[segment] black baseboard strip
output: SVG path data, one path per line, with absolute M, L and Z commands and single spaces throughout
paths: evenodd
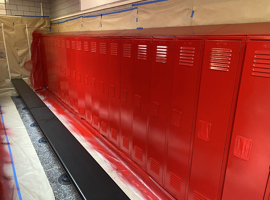
M 39 98 L 33 90 L 21 79 L 14 79 L 11 81 L 29 109 L 30 112 L 42 131 L 65 169 L 81 195 L 85 199 L 106 200 L 115 199 L 120 200 L 129 199 L 126 195 L 95 160 L 84 148 L 69 131 L 58 119 L 44 103 Z

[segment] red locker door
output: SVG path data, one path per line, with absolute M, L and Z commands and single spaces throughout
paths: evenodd
M 148 117 L 149 123 L 149 130 L 147 136 L 147 173 L 149 174 L 161 184 L 163 184 L 164 167 L 165 161 L 164 163 L 166 149 L 165 149 L 167 129 L 169 100 L 171 95 L 171 89 L 172 75 L 174 60 L 174 38 L 153 38 L 152 47 L 152 58 L 151 81 L 151 89 L 150 96 Z
M 67 68 L 66 51 L 66 44 L 65 37 L 62 37 L 61 40 L 62 56 L 62 63 L 63 67 L 62 65 L 63 81 L 63 91 L 62 100 L 66 103 L 67 103 L 68 93 L 68 85 Z
M 48 82 L 47 69 L 48 69 L 47 62 L 46 46 L 47 45 L 46 43 L 46 39 L 47 37 L 46 36 L 42 36 L 41 41 L 41 51 L 42 59 L 41 57 L 42 61 L 42 69 L 43 79 L 44 87 L 47 87 L 48 86 Z
M 166 188 L 176 197 L 180 199 L 185 199 L 186 191 L 188 184 L 190 168 L 190 160 L 192 153 L 192 141 L 194 134 L 194 123 L 196 115 L 200 76 L 202 55 L 201 50 L 203 46 L 203 37 L 192 37 L 188 38 L 180 37 L 175 42 L 173 79 L 171 103 L 169 113 L 170 113 L 169 122 L 169 131 L 167 139 L 166 166 L 165 179 L 164 183 Z
M 225 181 L 223 199 L 226 200 L 245 199 L 246 200 L 263 199 L 266 185 L 269 174 L 270 158 L 270 145 L 269 147 L 270 135 L 269 133 L 270 129 L 269 119 L 270 115 L 270 106 L 269 101 L 270 97 L 270 93 L 269 89 L 270 85 L 270 37 L 251 37 L 247 43 L 247 47 L 243 70 L 235 120 L 234 125 L 230 151 Z M 266 199 L 269 199 L 269 191 L 267 197 Z
M 71 37 L 70 40 L 70 51 L 69 68 L 69 88 L 70 104 L 72 109 L 76 112 L 78 112 L 78 98 L 77 89 L 76 72 L 76 41 L 75 37 Z
M 189 199 L 203 198 L 208 199 L 218 199 L 220 184 L 224 175 L 222 169 L 223 157 L 227 155 L 225 148 L 226 137 L 230 137 L 231 131 L 231 126 L 234 114 L 235 106 L 235 95 L 236 97 L 241 67 L 242 53 L 244 48 L 242 48 L 245 37 L 226 37 L 222 38 L 214 37 L 207 37 L 205 45 L 199 99 L 193 153 L 189 193 Z
M 99 48 L 98 56 L 97 75 L 98 79 L 97 86 L 98 93 L 99 107 L 99 111 L 100 129 L 100 133 L 105 136 L 108 137 L 108 108 L 109 104 L 108 95 L 109 88 L 108 87 L 109 76 L 108 61 L 108 56 L 107 56 L 109 51 L 108 48 L 108 38 L 106 37 L 100 37 L 98 42 Z
M 109 48 L 108 60 L 109 60 L 108 66 L 109 74 L 109 134 L 110 132 L 109 137 L 110 141 L 114 143 L 115 145 L 119 146 L 119 142 L 120 122 L 120 57 L 121 59 L 120 51 L 121 53 L 120 46 L 120 37 L 110 37 L 109 40 L 108 44 Z
M 137 163 L 143 168 L 146 168 L 146 148 L 147 142 L 148 120 L 148 112 L 150 92 L 151 74 L 151 67 L 152 45 L 152 38 L 135 38 L 134 52 L 135 50 L 133 77 L 133 142 L 132 159 Z
M 265 192 L 264 197 L 264 199 L 262 200 L 269 200 L 270 198 L 270 179 L 269 181 L 270 177 L 270 168 L 269 171 L 268 179 Z
M 93 58 L 90 57 L 92 56 L 91 49 L 91 41 L 88 37 L 83 40 L 83 53 L 84 71 L 84 76 L 85 82 L 84 80 L 85 86 L 85 116 L 86 121 L 90 124 L 92 123 L 92 95 L 93 91 L 91 83 L 92 77 L 93 79 L 92 72 L 92 62 L 91 62 Z
M 78 112 L 81 118 L 85 119 L 85 91 L 84 74 L 84 69 L 85 63 L 83 59 L 83 54 L 84 50 L 82 44 L 83 46 L 83 36 L 76 38 L 76 72 L 77 86 L 78 104 Z
M 58 73 L 59 77 L 58 78 L 59 84 L 59 88 L 58 97 L 63 101 L 64 92 L 62 91 L 64 91 L 64 87 L 63 83 L 64 79 L 63 66 L 63 54 L 61 42 L 61 36 L 58 36 L 57 39 L 57 53 L 58 65 L 57 63 L 58 67 Z
M 132 106 L 132 102 L 133 74 L 133 62 L 135 57 L 134 56 L 134 38 L 121 38 L 121 92 L 120 96 L 121 100 L 121 114 L 120 118 L 121 130 L 121 134 L 120 149 L 124 152 L 129 156 L 131 156 L 132 142 L 132 127 L 133 115 Z
M 91 98 L 92 102 L 90 106 L 88 100 L 87 102 L 87 106 L 92 108 L 92 126 L 99 131 L 100 130 L 99 111 L 99 99 L 98 92 L 99 94 L 98 88 L 98 84 L 99 59 L 98 55 L 99 53 L 99 39 L 94 37 L 89 39 L 89 44 L 91 48 L 89 56 L 90 68 L 91 71 L 90 76 L 90 82 L 91 90 L 89 91 L 87 91 L 87 99 L 91 94 Z

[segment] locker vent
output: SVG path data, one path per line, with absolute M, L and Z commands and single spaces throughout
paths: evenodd
M 93 124 L 97 126 L 98 126 L 98 117 L 97 116 L 93 116 Z
M 159 175 L 160 167 L 160 163 L 152 158 L 150 158 L 150 170 L 152 171 L 158 175 Z
M 68 48 L 69 50 L 70 46 L 70 41 L 68 39 L 66 42 L 66 48 Z
M 143 153 L 142 149 L 136 146 L 135 147 L 135 157 L 141 161 L 143 161 Z
M 106 133 L 107 131 L 107 124 L 105 122 L 101 122 L 101 130 Z
M 185 66 L 192 67 L 194 62 L 195 50 L 195 48 L 193 47 L 180 47 L 180 51 L 179 64 L 181 66 Z
M 116 142 L 117 140 L 117 131 L 115 129 L 111 128 L 111 136 Z
M 117 56 L 117 50 L 118 48 L 117 43 L 111 43 L 111 55 L 113 56 Z
M 91 112 L 87 110 L 86 112 L 86 116 L 88 120 L 91 120 Z
M 96 53 L 96 42 L 91 42 L 91 51 L 92 53 Z
M 75 41 L 72 41 L 72 49 L 76 50 L 75 49 Z
M 131 44 L 124 44 L 123 47 L 123 56 L 127 58 L 130 58 L 131 56 Z
M 170 173 L 170 186 L 177 190 L 179 193 L 181 190 L 181 179 L 173 173 L 171 171 Z
M 162 63 L 166 63 L 167 61 L 167 46 L 157 46 L 156 53 L 156 62 Z
M 77 41 L 76 45 L 77 43 L 77 50 L 81 50 L 81 41 Z
M 87 43 L 85 40 L 84 45 L 84 51 L 89 51 L 88 41 Z
M 270 51 L 255 51 L 254 61 L 253 64 L 252 75 L 255 76 L 270 78 Z
M 194 200 L 210 200 L 199 193 L 195 191 L 194 194 Z
M 138 45 L 138 59 L 142 60 L 146 60 L 147 58 L 147 45 Z
M 65 40 L 63 38 L 62 43 L 62 48 L 65 48 Z
M 210 62 L 210 69 L 215 70 L 221 71 L 225 71 L 225 72 L 229 71 L 229 68 L 231 60 L 232 51 L 231 49 L 223 48 L 213 48 L 211 49 Z
M 123 145 L 128 151 L 129 149 L 129 139 L 124 136 L 123 137 Z
M 106 54 L 106 43 L 100 43 L 100 54 Z

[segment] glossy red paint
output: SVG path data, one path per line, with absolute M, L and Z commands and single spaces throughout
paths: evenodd
M 117 146 L 119 146 L 120 136 L 120 81 L 121 67 L 120 63 L 121 59 L 121 51 L 122 53 L 120 42 L 121 42 L 120 37 L 110 37 L 108 41 L 109 52 L 108 57 L 109 82 L 109 124 L 108 128 L 109 136 L 109 140 Z
M 136 38 L 134 43 L 134 50 L 135 54 L 133 62 L 134 62 L 133 75 L 133 128 L 132 159 L 137 163 L 143 168 L 146 169 L 147 151 L 147 143 L 148 121 L 148 112 L 150 96 L 151 78 L 152 51 L 152 37 L 148 38 Z
M 217 199 L 219 190 L 220 183 L 224 174 L 221 173 L 222 163 L 227 159 L 223 157 L 229 149 L 224 149 L 226 140 L 231 133 L 231 126 L 233 119 L 236 101 L 234 97 L 237 96 L 239 81 L 237 81 L 240 75 L 241 63 L 241 55 L 244 51 L 244 47 L 245 37 L 207 37 L 205 43 L 200 90 L 197 116 L 192 163 L 189 192 L 189 198 L 191 199 L 201 197 L 208 199 Z
M 180 37 L 176 38 L 174 54 L 174 62 L 172 92 L 169 114 L 169 131 L 167 136 L 166 169 L 164 180 L 165 188 L 167 189 L 179 199 L 185 199 L 185 195 L 187 194 L 191 160 L 196 114 L 200 79 L 202 58 L 203 56 L 203 43 L 204 37 Z
M 135 59 L 134 38 L 130 37 L 121 38 L 121 77 L 120 81 L 121 89 L 120 93 L 121 109 L 120 124 L 121 132 L 120 145 L 120 149 L 124 152 L 130 157 L 131 157 L 132 146 L 133 132 L 132 128 L 133 124 L 133 67 L 134 66 L 133 61 Z
M 269 143 L 270 139 L 269 130 L 270 132 L 269 119 L 270 108 L 269 103 L 270 93 L 268 88 L 270 87 L 269 77 L 270 41 L 270 37 L 249 37 L 248 39 L 239 95 L 233 133 L 225 181 L 223 197 L 224 200 L 235 199 L 243 199 L 247 200 L 260 199 L 269 199 L 269 182 L 270 148 Z

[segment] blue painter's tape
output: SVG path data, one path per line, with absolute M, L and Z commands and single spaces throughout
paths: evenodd
M 137 29 L 143 29 L 143 27 L 137 27 Z
M 138 22 L 138 18 L 136 18 L 136 22 Z
M 17 177 L 15 168 L 12 154 L 11 148 L 10 146 L 8 137 L 6 132 L 3 116 L 1 110 L 1 104 L 0 107 L 1 119 L 2 121 L 4 130 L 5 136 L 8 146 L 8 148 L 9 152 L 12 165 L 13 175 L 15 180 L 16 188 L 19 199 L 20 200 L 22 200 L 22 198 L 19 186 Z
M 13 22 L 13 27 L 15 25 Z
M 16 16 L 29 17 L 46 17 L 46 18 L 50 16 L 39 16 L 25 15 L 14 15 Z
M 193 9 L 190 17 L 193 18 L 194 14 L 195 11 Z
M 87 16 L 83 16 L 81 17 L 85 18 L 98 17 L 102 15 L 100 14 L 98 15 Z
M 132 8 L 124 10 L 117 11 L 109 13 L 102 14 L 103 16 L 106 15 L 114 14 L 119 13 L 130 11 L 136 9 L 137 9 L 137 7 L 133 7 L 135 8 Z
M 155 0 L 153 1 L 145 2 L 134 4 L 131 5 L 133 6 L 137 6 L 149 4 L 161 2 L 165 1 L 169 1 L 167 0 Z

